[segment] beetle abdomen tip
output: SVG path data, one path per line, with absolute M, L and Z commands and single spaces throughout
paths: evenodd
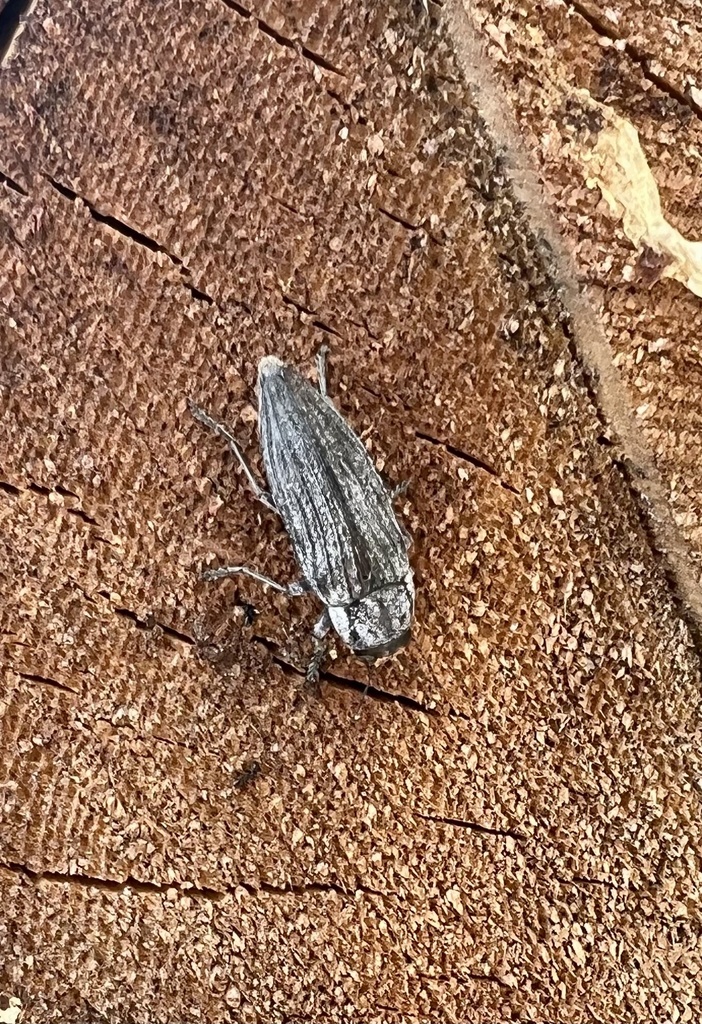
M 258 370 L 258 376 L 260 380 L 275 373 L 280 371 L 284 364 L 277 356 L 265 356 L 260 360 Z

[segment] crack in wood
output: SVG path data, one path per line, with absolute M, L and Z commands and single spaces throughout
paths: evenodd
M 21 488 L 6 481 L 0 481 L 0 491 L 15 497 L 28 492 L 47 497 L 54 493 L 80 501 L 80 496 L 59 484 L 49 487 L 30 481 L 25 488 Z M 62 505 L 63 511 L 83 521 L 87 525 L 101 527 L 99 521 L 82 509 L 73 507 L 69 505 Z M 95 541 L 114 547 L 114 543 L 100 533 L 92 533 L 91 535 Z
M 81 696 L 81 691 L 64 683 L 58 681 L 53 678 L 34 673 L 29 673 L 10 668 L 21 678 L 28 682 L 46 686 L 63 692 L 67 692 L 77 696 Z
M 50 487 L 48 486 L 39 484 L 31 480 L 23 490 L 29 491 L 44 496 L 49 496 L 55 492 L 63 497 L 70 497 L 80 501 L 80 496 L 59 484 L 54 485 Z M 7 485 L 12 488 L 19 494 L 22 489 L 18 488 L 13 485 Z
M 415 224 L 397 214 L 393 213 L 380 205 L 375 208 L 382 214 L 393 222 L 399 225 L 410 232 L 416 232 L 422 230 L 422 224 Z
M 4 172 L 0 171 L 0 182 L 12 190 L 24 197 L 28 197 L 29 195 L 28 191 L 24 189 L 21 185 Z M 1 55 L 1 42 L 0 45 L 0 63 L 2 58 Z M 5 8 L 0 14 L 0 19 L 4 12 Z
M 346 77 L 345 73 L 322 55 L 304 46 L 300 41 L 286 36 L 265 22 L 250 10 L 235 0 L 222 0 L 225 6 L 241 17 L 247 20 L 252 19 L 258 27 L 261 32 L 283 47 L 294 51 L 313 63 L 321 69 L 332 73 L 342 78 Z
M 312 326 L 344 341 L 347 340 L 341 333 L 322 320 L 317 319 L 317 320 L 312 321 Z
M 369 684 L 322 670 L 319 674 L 320 679 L 337 688 L 350 690 L 384 703 L 392 703 L 399 704 L 408 710 L 431 716 L 438 716 L 438 711 L 423 704 L 415 699 L 402 694 L 385 691 Z M 252 639 L 261 646 L 268 650 L 274 663 L 285 672 L 291 672 L 304 680 L 306 672 L 293 663 L 281 656 L 279 649 L 276 644 L 264 637 L 255 634 Z
M 199 301 L 211 306 L 215 305 L 215 301 L 214 298 L 202 290 L 197 288 L 193 285 L 185 281 L 182 284 L 189 290 L 196 301 Z M 184 269 L 186 268 L 181 268 L 181 274 L 190 273 Z
M 288 894 L 303 895 L 312 892 L 335 893 L 347 899 L 352 897 L 355 893 L 360 892 L 366 895 L 372 895 L 381 898 L 388 898 L 397 897 L 396 893 L 378 890 L 364 885 L 356 884 L 352 887 L 345 887 L 339 883 L 329 882 L 312 882 L 300 884 L 290 884 L 282 886 L 276 886 L 262 881 L 258 883 L 261 891 L 277 895 L 284 895 Z
M 66 512 L 80 519 L 88 525 L 99 525 L 96 519 L 91 516 L 80 508 L 73 508 L 69 506 L 64 506 Z
M 197 646 L 197 640 L 192 636 L 162 622 L 154 617 L 145 620 L 139 617 L 135 611 L 125 607 L 117 606 L 112 602 L 109 591 L 102 589 L 95 592 L 106 601 L 111 611 L 116 615 L 133 623 L 141 631 L 152 631 L 159 630 L 162 634 L 189 646 Z M 92 604 L 97 604 L 95 598 L 90 594 L 73 578 L 69 577 L 70 584 L 79 591 L 85 600 Z M 48 683 L 53 681 L 39 677 L 31 677 L 38 681 L 44 681 Z M 170 741 L 164 738 L 156 736 L 157 739 L 162 739 L 166 742 L 180 743 L 178 741 Z
M 652 62 L 658 59 L 655 55 L 644 52 L 634 44 L 605 17 L 580 0 L 566 0 L 566 4 L 582 18 L 598 35 L 624 44 L 624 53 L 639 66 L 644 77 L 677 102 L 686 106 L 695 113 L 697 117 L 702 118 L 702 105 L 696 102 L 691 94 L 683 91 L 667 78 L 654 72 L 651 67 Z
M 359 694 L 384 703 L 397 703 L 407 710 L 420 713 L 429 716 L 438 716 L 438 711 L 406 695 L 383 690 L 375 686 L 328 672 L 321 672 L 319 677 L 338 688 L 352 690 Z
M 282 198 L 270 192 L 262 192 L 268 198 L 305 222 L 310 222 L 314 223 L 314 218 L 304 214 L 293 205 Z
M 320 314 L 316 311 L 306 306 L 298 300 L 286 293 L 282 293 L 283 303 L 297 310 L 301 317 L 316 318 L 311 320 L 312 326 L 344 341 L 348 340 L 341 333 L 326 322 L 320 318 Z
M 493 466 L 476 456 L 463 450 L 448 442 L 438 439 L 423 431 L 414 430 L 415 437 L 443 449 L 454 457 L 467 462 L 473 466 L 484 471 L 493 477 L 505 489 L 516 495 L 521 493 L 514 485 L 504 480 Z
M 60 884 L 67 884 L 83 887 L 100 889 L 104 891 L 120 894 L 129 889 L 141 894 L 167 895 L 171 891 L 176 890 L 179 895 L 219 902 L 229 893 L 235 892 L 236 886 L 219 889 L 206 886 L 199 886 L 186 882 L 147 882 L 128 876 L 122 880 L 111 879 L 79 873 L 53 871 L 49 870 L 35 870 L 17 861 L 0 862 L 0 868 L 23 875 L 36 884 L 44 881 Z
M 512 829 L 506 829 L 487 826 L 474 822 L 462 819 L 441 816 L 416 812 L 416 816 L 424 820 L 481 833 L 513 838 L 518 841 L 526 841 L 529 837 Z
M 483 470 L 491 476 L 505 489 L 516 495 L 520 495 L 521 491 L 511 483 L 503 479 L 498 472 L 492 465 L 481 459 L 450 443 L 437 438 L 424 430 L 412 429 L 415 438 L 433 445 L 442 449 L 454 457 L 467 462 L 476 468 Z M 366 383 L 360 382 L 358 386 L 378 400 L 384 402 L 387 408 L 391 410 L 395 408 L 384 395 Z M 396 393 L 394 397 L 401 408 L 410 416 L 415 416 L 415 411 Z
M 348 322 L 366 334 L 372 341 L 378 341 L 380 336 L 372 331 L 368 325 L 367 320 L 359 321 L 354 320 L 350 317 L 347 317 Z
M 282 293 L 282 296 L 284 304 L 291 306 L 297 310 L 299 314 L 304 314 L 308 316 L 317 316 L 318 314 L 313 310 L 286 293 Z
M 197 642 L 195 638 L 188 634 L 180 631 L 152 617 L 147 620 L 143 620 L 130 608 L 112 605 L 109 592 L 101 590 L 97 592 L 109 602 L 114 614 L 131 621 L 139 630 L 145 631 L 160 630 L 163 634 L 190 646 L 196 646 Z
M 183 265 L 183 261 L 160 243 L 143 232 L 112 215 L 101 212 L 94 203 L 51 176 L 47 174 L 45 178 L 54 189 L 65 198 L 74 203 L 79 201 L 86 206 L 95 221 L 104 224 L 150 251 L 164 254 L 174 265 L 179 267 Z
M 348 889 L 335 882 L 309 882 L 279 886 L 261 880 L 255 883 L 241 881 L 225 884 L 219 887 L 198 885 L 190 882 L 142 881 L 130 875 L 121 880 L 101 877 L 83 873 L 63 872 L 51 870 L 37 870 L 15 861 L 0 862 L 0 868 L 24 876 L 36 885 L 42 882 L 72 885 L 85 888 L 93 888 L 112 893 L 121 894 L 128 890 L 141 894 L 167 896 L 174 891 L 181 897 L 195 898 L 219 903 L 228 896 L 236 894 L 242 888 L 252 895 L 263 894 L 277 896 L 302 896 L 312 893 L 334 893 L 350 900 L 357 892 L 382 898 L 391 898 L 397 895 L 360 885 Z
M 189 279 L 192 275 L 192 271 L 181 258 L 174 254 L 158 241 L 111 214 L 102 213 L 93 202 L 57 180 L 50 175 L 44 174 L 45 179 L 56 191 L 66 199 L 74 203 L 78 200 L 87 208 L 93 220 L 113 230 L 146 249 L 152 252 L 164 254 L 179 271 L 183 279 L 180 283 L 190 292 L 194 299 L 204 302 L 209 305 L 214 305 L 215 301 L 209 294 L 193 285 Z
M 214 298 L 187 280 L 194 273 L 180 258 L 166 248 L 159 242 L 111 214 L 102 213 L 93 202 L 47 174 L 44 174 L 45 179 L 61 196 L 71 202 L 79 201 L 85 205 L 94 221 L 110 228 L 136 244 L 145 247 L 150 251 L 164 254 L 179 271 L 183 279 L 181 283 L 191 294 L 195 300 L 219 308 Z M 316 328 L 346 342 L 346 337 L 322 318 L 320 314 L 286 293 L 280 292 L 283 302 L 295 308 L 300 313 L 312 318 L 311 325 Z M 254 315 L 252 309 L 245 301 L 230 297 L 228 301 L 244 310 L 250 316 Z M 377 340 L 377 336 L 363 323 L 349 319 L 349 323 L 363 331 L 372 339 Z M 4 180 L 0 174 L 0 181 Z M 139 433 L 144 433 L 137 428 Z
M 445 243 L 425 227 L 423 221 L 416 224 L 382 206 L 375 206 L 375 210 L 410 233 L 415 236 L 412 241 L 418 243 L 417 248 L 421 248 L 425 243 L 421 242 L 422 237 L 429 240 L 440 247 L 445 248 Z

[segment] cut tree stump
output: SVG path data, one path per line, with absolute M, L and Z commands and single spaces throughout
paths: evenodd
M 633 275 L 634 246 L 573 157 L 573 132 L 601 130 L 568 102 L 572 86 L 637 123 L 668 215 L 687 238 L 702 240 L 702 210 L 682 169 L 702 131 L 694 93 L 661 40 L 677 5 L 625 3 L 617 26 L 594 6 L 500 3 L 272 3 L 39 0 L 0 75 L 0 895 L 0 1021 L 143 1022 L 693 1022 L 700 1019 L 700 617 L 699 300 L 647 256 Z M 371 670 L 337 647 L 316 697 L 303 687 L 316 601 L 284 598 L 247 580 L 200 583 L 202 567 L 238 561 L 282 580 L 296 578 L 289 544 L 275 516 L 253 500 L 229 451 L 189 415 L 189 397 L 228 422 L 258 468 L 254 383 L 258 359 L 272 353 L 310 372 L 319 343 L 330 345 L 330 393 L 391 481 L 411 481 L 399 511 L 412 536 L 418 596 L 413 642 L 393 660 Z M 685 43 L 700 72 L 700 28 Z

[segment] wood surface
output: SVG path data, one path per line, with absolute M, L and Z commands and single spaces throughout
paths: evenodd
M 621 273 L 638 255 L 572 158 L 570 89 L 583 88 L 637 125 L 668 215 L 688 237 L 702 239 L 700 111 L 691 91 L 702 53 L 699 4 L 620 2 L 616 9 L 572 2 L 316 3 L 39 0 L 0 77 L 0 1021 L 143 1022 L 694 1022 L 702 1018 L 700 914 L 700 651 L 700 301 L 676 281 Z M 371 670 L 337 646 L 317 697 L 302 686 L 317 604 L 264 591 L 251 581 L 199 582 L 203 566 L 244 562 L 279 580 L 296 578 L 288 543 L 275 516 L 254 502 L 229 451 L 189 415 L 189 397 L 226 420 L 258 467 L 254 382 L 258 359 L 272 353 L 311 372 L 320 343 L 330 344 L 330 392 L 389 480 L 410 482 L 399 510 L 411 534 L 418 591 L 414 641 L 392 661 Z M 666 34 L 673 22 L 686 47 L 684 60 Z

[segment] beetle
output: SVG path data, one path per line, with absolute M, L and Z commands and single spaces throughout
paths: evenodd
M 416 590 L 408 555 L 411 539 L 394 512 L 393 499 L 406 488 L 404 484 L 390 491 L 380 477 L 360 439 L 342 417 L 328 396 L 326 373 L 327 345 L 316 354 L 318 389 L 276 356 L 265 356 L 259 363 L 257 384 L 261 449 L 269 490 L 261 488 L 229 429 L 191 402 L 192 415 L 227 441 L 257 499 L 280 515 L 302 572 L 302 580 L 283 585 L 253 569 L 239 565 L 206 570 L 201 577 L 215 581 L 242 573 L 292 597 L 313 592 L 326 608 L 314 629 L 315 651 L 307 671 L 308 681 L 317 681 L 325 649 L 324 639 L 331 627 L 356 655 L 372 663 L 390 656 L 409 642 Z

